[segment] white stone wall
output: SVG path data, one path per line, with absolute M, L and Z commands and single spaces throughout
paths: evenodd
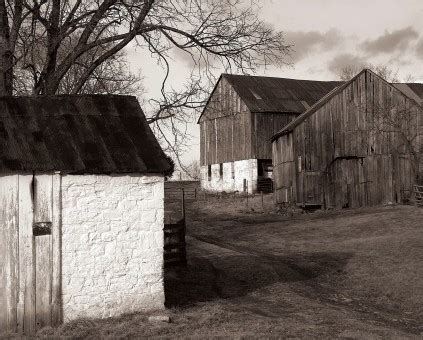
M 249 160 L 245 160 L 223 163 L 223 177 L 220 176 L 220 168 L 219 164 L 211 164 L 212 175 L 210 181 L 208 177 L 208 166 L 201 166 L 201 186 L 204 190 L 218 192 L 244 192 L 244 179 L 248 180 L 248 192 L 253 193 L 257 189 L 258 169 L 258 161 L 254 158 Z M 232 166 L 234 170 L 234 176 L 232 176 Z
M 64 321 L 82 317 L 103 318 L 146 309 L 164 309 L 163 256 L 164 181 L 162 176 L 110 175 L 67 175 L 62 177 L 62 286 Z

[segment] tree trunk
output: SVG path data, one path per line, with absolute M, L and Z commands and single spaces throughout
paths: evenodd
M 13 77 L 13 57 L 12 53 L 10 49 L 10 34 L 7 14 L 7 10 L 6 5 L 4 0 L 0 0 L 0 95 L 12 95 L 12 91 L 13 87 L 12 85 Z

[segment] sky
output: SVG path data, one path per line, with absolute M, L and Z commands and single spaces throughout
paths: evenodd
M 284 32 L 286 43 L 292 45 L 293 54 L 286 60 L 293 65 L 279 68 L 271 67 L 257 71 L 256 75 L 302 79 L 325 80 L 337 80 L 339 72 L 344 66 L 365 64 L 386 65 L 397 72 L 401 80 L 411 76 L 415 82 L 423 82 L 423 0 L 262 0 L 262 9 L 258 15 L 276 30 Z M 131 47 L 128 51 L 128 57 L 134 72 L 140 71 L 144 78 L 145 95 L 146 99 L 159 97 L 163 70 L 145 51 Z M 191 66 L 187 57 L 180 53 L 173 53 L 169 83 L 174 88 L 180 87 L 189 75 Z M 199 127 L 194 116 L 187 130 L 192 136 L 190 146 L 182 159 L 186 165 L 199 158 Z

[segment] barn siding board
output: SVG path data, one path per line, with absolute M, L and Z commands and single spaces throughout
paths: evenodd
M 418 127 L 421 120 L 421 109 L 411 100 L 382 79 L 369 71 L 364 71 L 348 84 L 333 92 L 314 107 L 286 127 L 292 131 L 279 132 L 273 139 L 275 145 L 273 151 L 278 154 L 295 150 L 295 158 L 301 159 L 303 166 L 294 168 L 296 174 L 290 177 L 297 182 L 297 198 L 290 203 L 309 204 L 319 196 L 321 205 L 341 207 L 345 206 L 354 207 L 369 205 L 385 204 L 405 199 L 405 191 L 410 190 L 414 175 L 407 161 L 401 162 L 405 149 L 400 150 L 396 147 L 399 137 L 392 133 L 382 133 L 377 135 L 369 133 L 370 125 L 378 118 L 375 114 L 380 107 L 387 108 L 394 102 L 396 108 L 394 113 L 410 106 L 415 114 L 412 125 Z M 286 185 L 287 179 L 283 178 L 288 174 L 281 161 L 275 155 L 275 188 L 281 188 Z M 276 195 L 277 203 L 285 203 L 281 195 Z M 286 142 L 289 138 L 293 138 L 293 146 L 288 146 Z
M 18 261 L 17 224 L 18 190 L 18 175 L 5 175 L 0 177 L 0 254 L 2 254 L 0 261 L 0 306 L 6 312 L 0 314 L 0 329 L 9 332 L 16 332 L 17 314 Z
M 51 324 L 51 312 L 50 308 L 51 294 L 51 273 L 50 269 L 52 265 L 51 243 L 52 236 L 49 234 L 34 237 L 35 255 L 35 280 L 36 322 L 37 330 Z M 33 177 L 34 185 L 34 198 L 33 202 L 34 208 L 34 223 L 40 222 L 47 223 L 51 223 L 52 219 L 52 179 L 51 175 L 38 175 Z
M 285 113 L 287 114 L 275 113 L 252 113 L 252 126 L 254 127 L 252 132 L 253 148 L 253 158 L 260 159 L 272 159 L 272 152 L 270 140 L 273 135 L 282 127 L 289 123 L 292 120 L 297 117 L 297 114 L 291 113 L 293 114 Z
M 62 178 L 61 174 L 57 173 L 52 175 L 52 241 L 51 252 L 52 252 L 51 295 L 51 322 L 53 326 L 59 325 L 62 321 L 62 317 L 61 278 L 62 276 L 61 263 L 62 246 L 61 237 L 62 232 L 61 227 L 61 222 L 62 218 L 61 214 L 62 208 L 61 178 Z
M 35 254 L 34 239 L 32 235 L 33 221 L 33 199 L 32 195 L 33 189 L 33 174 L 26 174 L 24 175 L 19 175 L 19 182 L 18 186 L 19 194 L 19 210 L 18 214 L 19 228 L 19 275 L 18 320 L 18 327 L 19 331 L 28 334 L 34 333 L 36 329 L 35 318 L 35 270 L 34 266 Z
M 251 133 L 252 129 L 250 112 L 225 78 L 222 78 L 211 97 L 203 115 L 200 119 L 200 139 L 202 140 L 201 151 L 201 165 L 215 164 L 252 158 L 252 142 Z

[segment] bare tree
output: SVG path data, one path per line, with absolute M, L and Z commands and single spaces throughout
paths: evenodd
M 29 92 L 35 95 L 49 95 L 59 93 L 115 92 L 122 93 L 131 92 L 139 85 L 137 76 L 128 73 L 123 54 L 124 48 L 130 45 L 146 51 L 164 68 L 162 99 L 151 103 L 157 108 L 149 114 L 149 121 L 171 149 L 178 152 L 179 143 L 187 137 L 182 128 L 203 103 L 209 84 L 213 79 L 213 71 L 216 67 L 247 73 L 269 64 L 282 65 L 291 48 L 284 41 L 283 34 L 266 25 L 258 16 L 260 0 L 196 0 L 0 0 L 0 96 L 13 94 L 13 79 L 17 93 Z M 177 49 L 190 56 L 194 66 L 183 91 L 175 91 L 167 85 L 172 64 L 172 52 Z M 125 74 L 123 81 L 119 76 Z
M 212 57 L 226 67 L 234 67 L 243 71 L 253 70 L 257 67 L 271 63 L 282 64 L 284 55 L 289 52 L 289 46 L 285 45 L 281 32 L 276 32 L 261 21 L 256 14 L 254 6 L 243 6 L 242 0 L 140 0 L 136 1 L 114 0 L 95 1 L 81 0 L 18 0 L 12 1 L 0 0 L 0 94 L 12 94 L 13 69 L 17 62 L 22 62 L 22 68 L 31 72 L 33 83 L 33 94 L 52 94 L 57 93 L 63 80 L 74 65 L 79 63 L 89 54 L 96 56 L 80 76 L 79 81 L 71 88 L 71 93 L 79 93 L 95 71 L 103 64 L 132 42 L 143 48 L 149 49 L 153 56 L 168 68 L 170 64 L 169 51 L 174 48 L 186 51 L 195 59 L 208 61 Z M 71 51 L 66 48 L 70 37 L 76 41 Z M 98 49 L 100 53 L 91 53 Z
M 126 57 L 126 52 L 121 50 L 98 67 L 91 75 L 80 90 L 79 93 L 84 94 L 118 94 L 135 95 L 141 98 L 144 92 L 142 78 L 140 74 L 135 74 L 131 71 L 129 63 Z M 72 66 L 63 78 L 56 93 L 59 94 L 66 94 L 71 93 L 81 76 L 101 52 L 97 49 L 92 51 L 81 57 L 79 61 Z M 24 64 L 17 62 L 14 68 L 13 90 L 13 94 L 18 95 L 28 95 L 32 94 L 33 88 L 32 89 L 34 77 L 31 70 L 28 70 Z M 72 50 L 72 42 L 70 39 L 67 51 Z M 38 50 L 42 50 L 41 45 Z M 36 62 L 34 57 L 34 63 Z
M 84 84 L 78 93 L 89 94 L 95 93 L 134 95 L 141 97 L 144 92 L 143 84 L 141 75 L 132 73 L 126 55 L 125 51 L 122 50 L 100 65 L 91 75 Z M 96 54 L 86 54 L 81 62 L 71 67 L 71 68 L 63 78 L 56 93 L 64 94 L 73 92 L 72 90 L 78 82 L 81 76 L 86 70 L 96 57 Z
M 391 83 L 396 83 L 400 82 L 399 75 L 399 69 L 395 70 L 385 65 L 364 64 L 360 65 L 348 65 L 344 67 L 339 71 L 338 76 L 340 80 L 345 81 L 349 80 L 359 73 L 362 69 L 369 69 Z
M 381 104 L 375 101 L 369 101 L 364 105 L 359 105 L 358 110 L 362 112 L 364 117 L 367 117 L 364 129 L 359 129 L 368 136 L 362 139 L 368 149 L 374 152 L 380 152 L 384 150 L 392 155 L 405 157 L 409 159 L 416 183 L 421 183 L 422 179 L 422 174 L 420 170 L 423 163 L 423 131 L 421 128 L 421 122 L 423 118 L 423 114 L 421 106 L 411 100 L 406 100 L 401 96 L 394 96 Z
M 189 176 L 192 180 L 196 180 L 196 181 L 200 180 L 201 176 L 201 169 L 200 165 L 198 161 L 194 161 L 186 168 L 188 168 L 188 172 Z

